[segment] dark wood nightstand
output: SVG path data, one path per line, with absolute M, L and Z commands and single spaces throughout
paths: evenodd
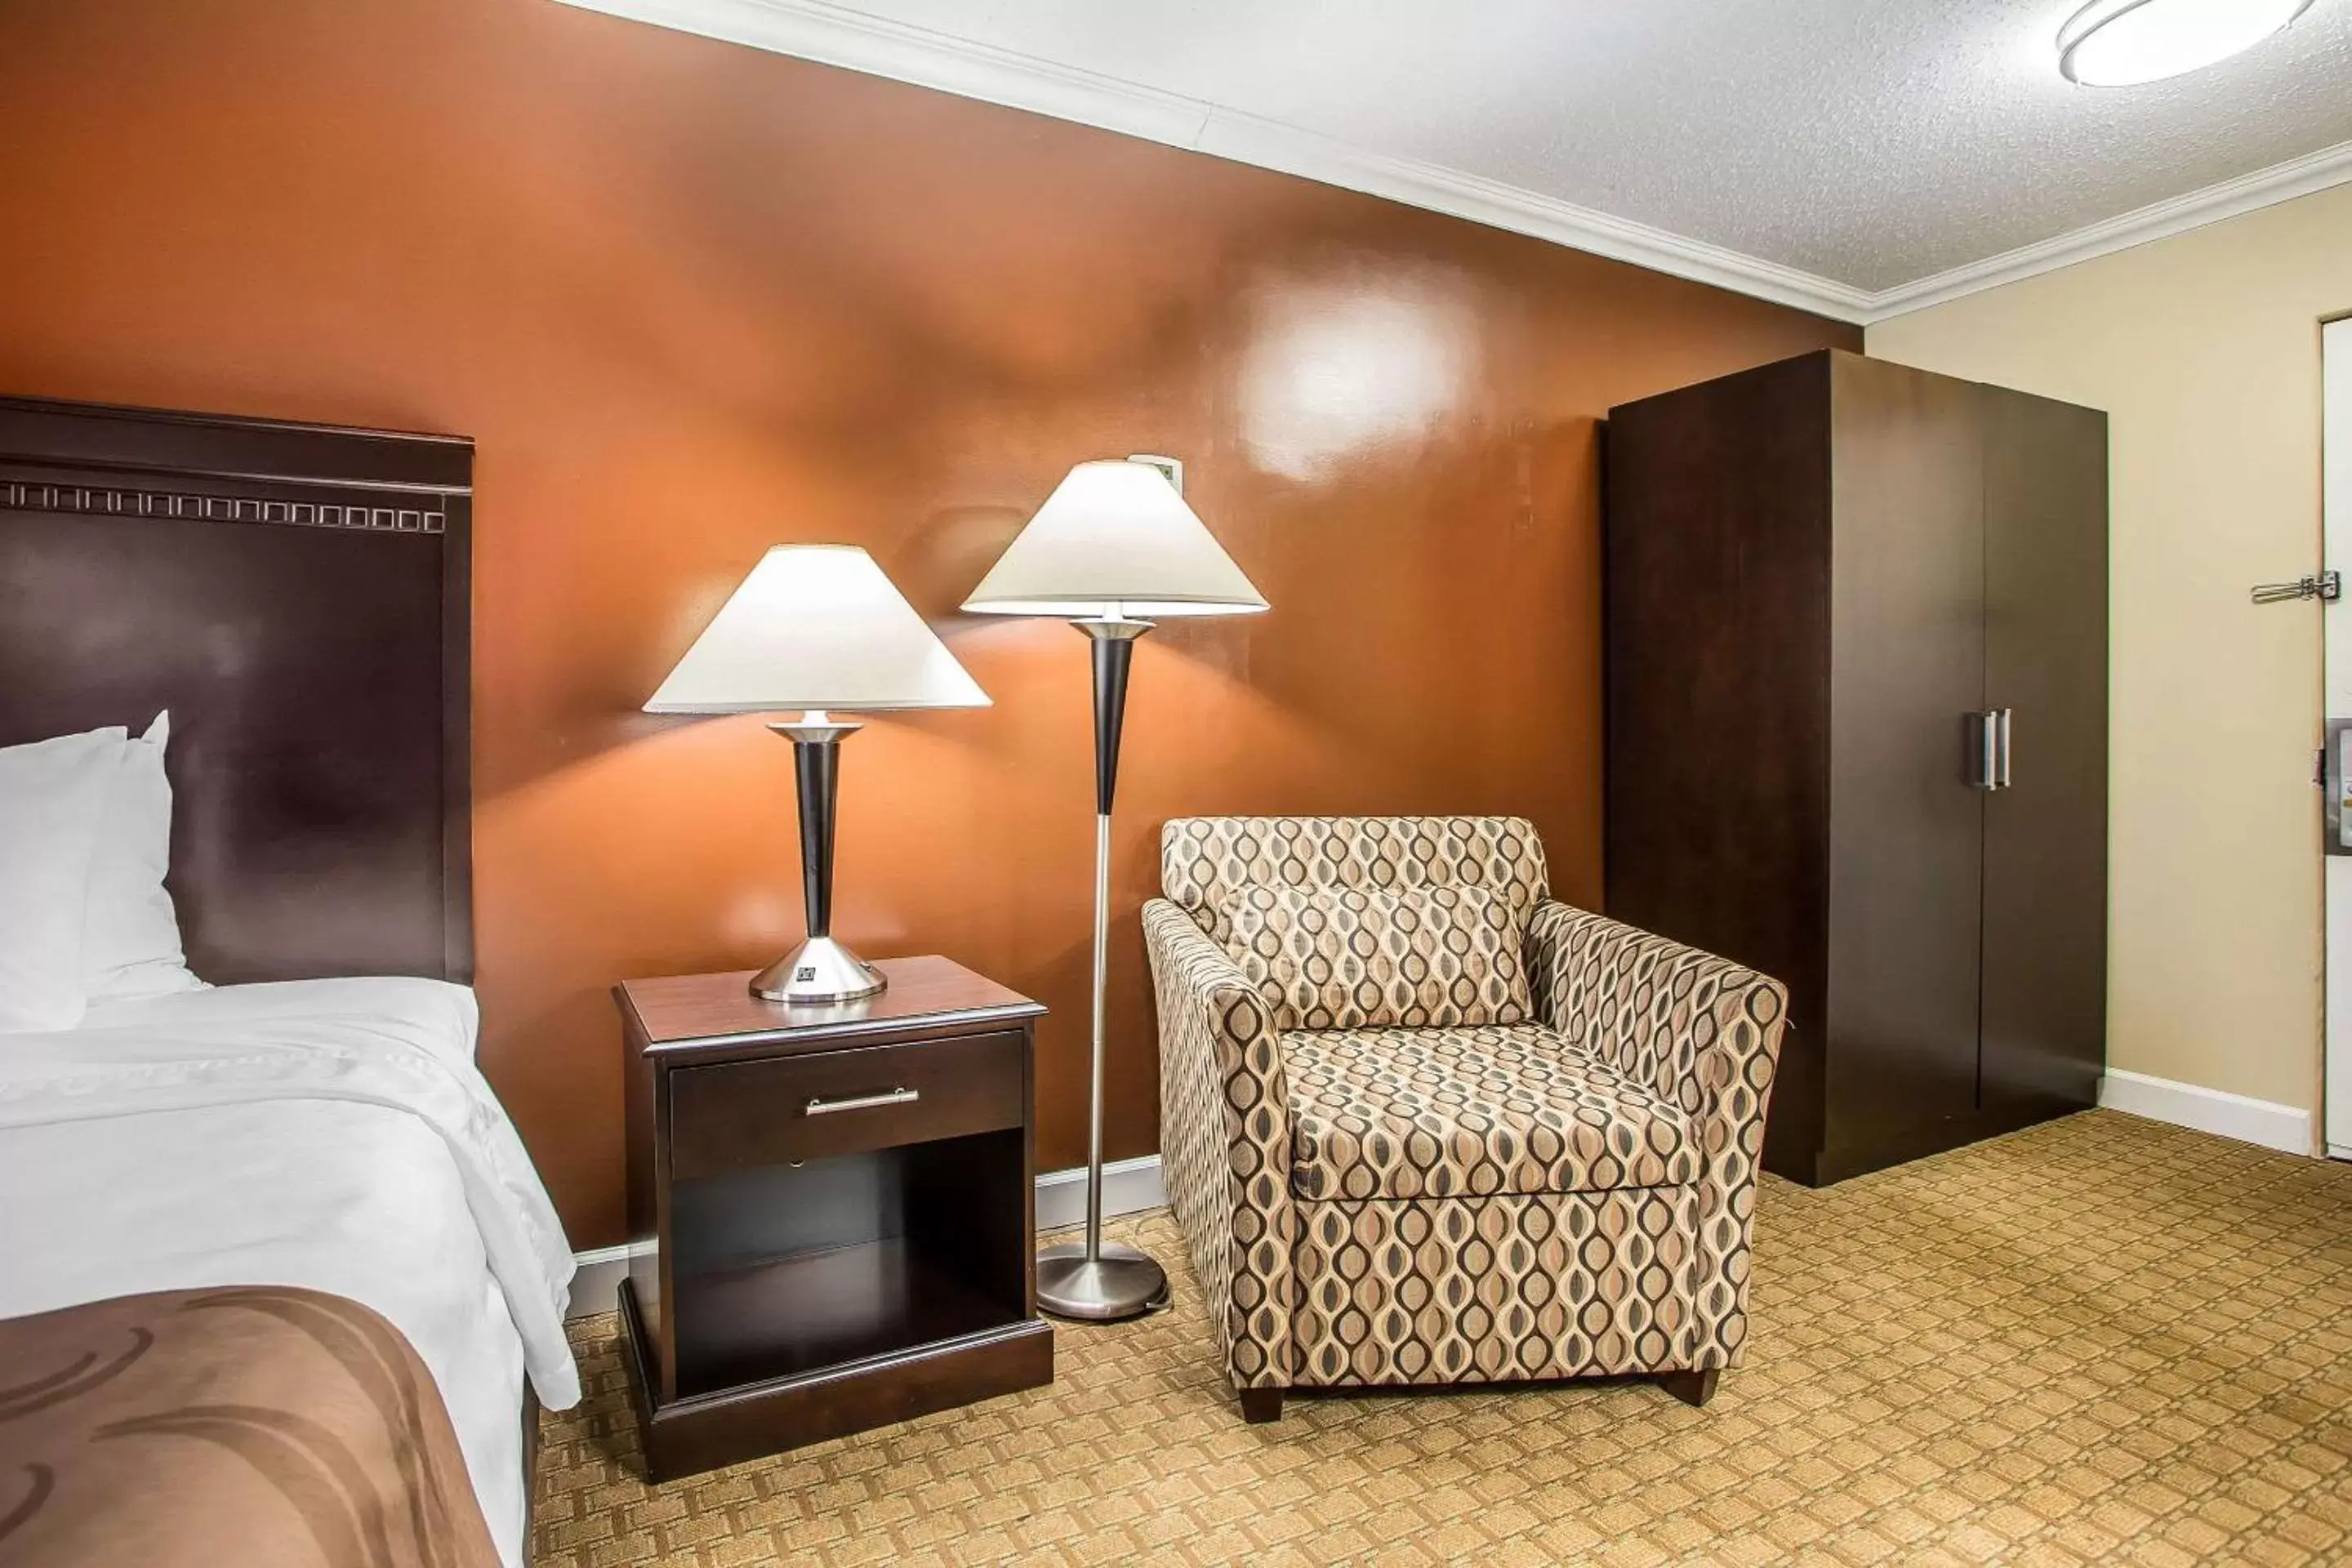
M 752 997 L 745 973 L 630 981 L 614 991 L 625 1037 L 630 1274 L 620 1293 L 627 1367 L 650 1479 L 660 1480 L 1052 1382 L 1053 1329 L 1036 1314 L 1034 1279 L 1033 1028 L 1044 1007 L 941 957 L 881 961 L 889 987 L 872 998 L 830 1006 L 786 1006 Z

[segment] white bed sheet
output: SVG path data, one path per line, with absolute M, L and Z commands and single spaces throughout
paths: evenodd
M 493 1156 L 488 1182 L 476 1136 L 493 1145 L 513 1135 L 490 1100 L 498 1127 L 449 1127 L 450 1112 L 403 1108 L 401 1082 L 306 1068 L 308 1058 L 404 1053 L 413 1075 L 425 1056 L 467 1079 L 465 1120 L 479 1121 L 488 1091 L 471 1068 L 473 999 L 459 988 L 422 981 L 331 981 L 234 987 L 93 1008 L 80 1029 L 52 1035 L 0 1034 L 0 1316 L 16 1316 L 147 1290 L 278 1283 L 331 1291 L 373 1307 L 404 1334 L 434 1376 L 456 1427 L 476 1490 L 505 1563 L 521 1568 L 525 1499 L 519 1415 L 528 1359 L 543 1403 L 561 1409 L 577 1399 L 576 1377 L 560 1339 L 570 1268 L 517 1263 L 513 1235 L 488 1240 L 483 1209 L 506 1207 L 522 1233 L 554 1220 L 511 1189 L 527 1184 L 545 1205 L 534 1174 Z M 190 1064 L 220 1068 L 192 1092 Z

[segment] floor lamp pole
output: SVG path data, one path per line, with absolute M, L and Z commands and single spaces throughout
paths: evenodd
M 1153 627 L 1150 622 L 1126 617 L 1114 605 L 1105 615 L 1073 621 L 1092 641 L 1097 786 L 1096 851 L 1092 969 L 1092 1029 L 1086 1229 L 1084 1246 L 1063 1245 L 1043 1249 L 1038 1256 L 1037 1289 L 1040 1307 L 1058 1316 L 1091 1321 L 1113 1321 L 1139 1315 L 1167 1304 L 1169 1285 L 1163 1269 L 1150 1257 L 1132 1247 L 1102 1241 L 1104 1079 L 1107 1035 L 1106 1004 L 1108 922 L 1110 830 L 1125 699 L 1134 642 Z

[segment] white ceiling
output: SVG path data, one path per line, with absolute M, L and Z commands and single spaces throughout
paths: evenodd
M 2076 0 L 576 0 L 572 2 L 1079 120 L 1397 197 L 1863 321 L 2352 177 L 2352 0 L 2319 0 L 2294 26 L 2232 61 L 2141 89 L 2086 89 L 2058 75 L 2052 41 Z

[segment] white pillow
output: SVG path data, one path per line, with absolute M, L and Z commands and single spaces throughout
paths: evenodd
M 142 738 L 126 740 L 96 837 L 82 937 L 81 973 L 89 1003 L 123 1000 L 199 990 L 205 984 L 187 969 L 174 907 L 163 882 L 168 869 L 173 797 L 164 765 L 170 713 L 157 716 Z
M 127 742 L 125 729 L 111 727 L 0 750 L 0 1030 L 69 1029 L 80 1021 L 85 1004 L 82 945 L 87 889 L 100 823 Z

